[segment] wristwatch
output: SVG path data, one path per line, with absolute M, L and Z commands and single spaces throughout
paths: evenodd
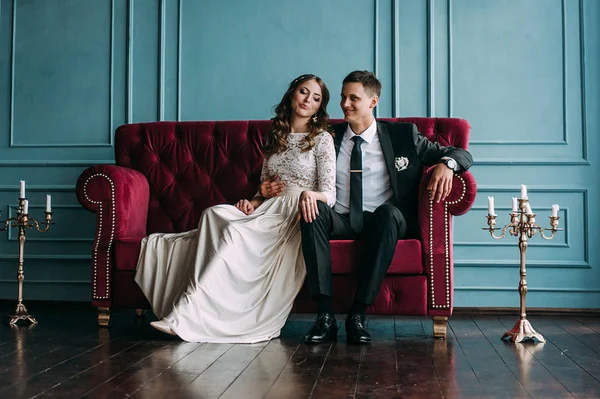
M 457 163 L 453 158 L 447 157 L 443 157 L 442 160 L 446 165 L 449 168 L 454 171 L 458 170 L 457 169 Z

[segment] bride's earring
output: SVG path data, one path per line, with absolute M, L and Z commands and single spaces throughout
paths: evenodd
M 317 114 L 313 115 L 312 119 L 313 123 L 316 123 L 318 119 L 316 115 Z

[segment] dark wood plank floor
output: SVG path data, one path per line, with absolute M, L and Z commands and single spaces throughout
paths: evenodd
M 97 329 L 94 309 L 85 305 L 32 303 L 28 309 L 41 323 L 33 328 L 0 326 L 0 398 L 126 398 L 331 398 L 600 398 L 600 316 L 532 316 L 532 325 L 548 339 L 546 344 L 515 344 L 500 340 L 501 335 L 515 323 L 517 316 L 456 315 L 451 318 L 447 340 L 433 340 L 431 319 L 423 317 L 369 317 L 367 323 L 375 341 L 369 346 L 346 346 L 342 315 L 338 316 L 340 330 L 338 343 L 308 347 L 300 342 L 312 321 L 313 315 L 292 315 L 279 338 L 271 342 L 249 345 L 187 343 L 154 330 L 149 325 L 153 315 L 140 319 L 130 310 L 114 311 L 111 329 Z M 0 310 L 4 316 L 12 310 L 12 303 L 0 302 Z

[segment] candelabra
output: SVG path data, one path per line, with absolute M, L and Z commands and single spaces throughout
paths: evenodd
M 26 231 L 31 228 L 35 227 L 38 232 L 46 232 L 50 228 L 52 217 L 52 212 L 47 209 L 45 213 L 45 222 L 41 223 L 46 225 L 40 228 L 40 223 L 35 219 L 29 217 L 27 198 L 23 197 L 19 199 L 19 206 L 16 213 L 16 217 L 8 219 L 4 221 L 0 221 L 0 226 L 4 224 L 0 231 L 7 230 L 9 227 L 18 229 L 19 254 L 17 280 L 18 282 L 18 301 L 14 315 L 9 315 L 9 325 L 14 326 L 21 320 L 27 321 L 33 324 L 37 324 L 37 320 L 32 315 L 28 314 L 27 309 L 23 303 L 24 259 L 24 246 L 26 238 Z
M 541 237 L 546 240 L 550 240 L 554 238 L 557 231 L 565 230 L 558 227 L 559 216 L 554 214 L 550 217 L 550 229 L 545 229 L 551 232 L 550 237 L 544 234 L 544 228 L 536 224 L 535 218 L 536 214 L 531 211 L 527 198 L 519 198 L 519 203 L 518 210 L 514 210 L 510 213 L 511 221 L 502 228 L 496 228 L 496 214 L 491 214 L 487 215 L 488 223 L 488 227 L 482 229 L 489 231 L 491 236 L 495 239 L 503 239 L 508 231 L 511 235 L 519 237 L 518 245 L 520 252 L 520 279 L 518 289 L 520 296 L 520 318 L 516 323 L 513 328 L 505 333 L 502 338 L 508 338 L 514 342 L 522 342 L 529 339 L 531 340 L 536 339 L 541 342 L 545 342 L 543 336 L 535 330 L 526 318 L 526 307 L 525 302 L 527 290 L 526 273 L 526 252 L 528 244 L 528 239 L 534 236 L 538 230 Z M 496 236 L 493 232 L 501 229 L 501 236 Z

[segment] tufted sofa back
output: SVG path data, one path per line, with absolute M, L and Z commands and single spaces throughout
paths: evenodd
M 115 132 L 115 159 L 116 165 L 137 170 L 147 177 L 150 189 L 150 198 L 147 227 L 147 233 L 160 232 L 180 232 L 196 228 L 203 209 L 216 204 L 233 203 L 241 198 L 249 198 L 257 191 L 263 159 L 262 143 L 271 126 L 271 121 L 159 122 L 122 125 Z M 434 141 L 467 149 L 469 132 L 469 125 L 465 120 L 450 118 L 384 118 L 380 120 L 414 122 L 422 134 Z M 334 119 L 332 123 L 341 122 Z

